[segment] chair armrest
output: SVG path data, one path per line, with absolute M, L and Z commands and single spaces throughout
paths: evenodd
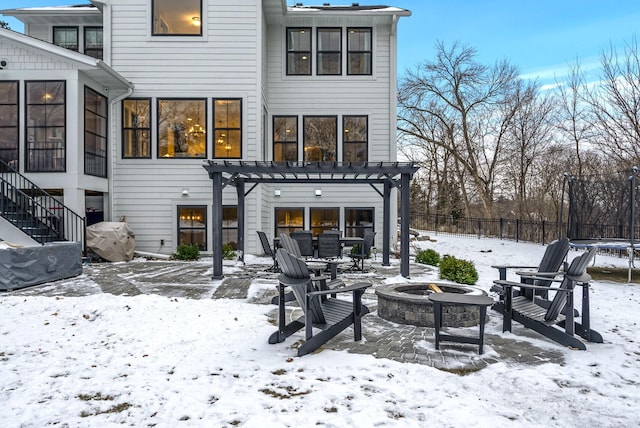
M 309 296 L 319 296 L 339 293 L 356 291 L 361 289 L 363 290 L 373 285 L 370 283 L 357 283 L 349 286 L 327 290 L 315 291 L 306 293 Z
M 498 269 L 535 269 L 539 267 L 537 266 L 527 266 L 509 265 L 493 265 L 490 267 Z
M 561 288 L 555 287 L 539 286 L 517 282 L 497 280 L 498 281 L 494 281 L 494 284 L 502 286 L 508 289 L 514 287 L 536 290 L 561 291 L 562 292 L 573 292 L 572 289 Z
M 532 276 L 547 277 L 544 279 L 550 279 L 556 276 L 561 275 L 565 273 L 564 271 L 549 272 L 529 271 L 516 271 L 515 274 L 523 277 L 526 276 Z

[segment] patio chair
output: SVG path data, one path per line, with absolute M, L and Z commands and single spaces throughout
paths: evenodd
M 357 270 L 365 273 L 364 260 L 369 257 L 370 250 L 373 245 L 375 237 L 375 232 L 371 231 L 365 231 L 364 234 L 362 246 L 359 249 L 359 251 L 349 253 L 349 257 L 351 258 L 353 263 L 349 270 L 352 271 Z
M 499 280 L 493 282 L 504 288 L 503 331 L 512 331 L 512 321 L 516 321 L 525 327 L 533 330 L 558 343 L 571 348 L 585 350 L 586 346 L 582 341 L 575 337 L 576 334 L 591 342 L 603 343 L 602 335 L 590 328 L 589 285 L 591 278 L 586 272 L 587 267 L 595 255 L 596 247 L 578 257 L 574 258 L 567 270 L 558 277 L 551 280 L 561 284 L 557 287 L 553 287 Z M 540 306 L 534 296 L 530 299 L 523 293 L 517 295 L 513 292 L 514 288 L 548 291 L 555 291 L 555 296 L 546 309 Z M 581 323 L 576 322 L 574 316 L 574 290 L 577 285 L 583 286 Z M 539 280 L 548 281 L 549 278 L 532 275 L 525 279 L 536 281 Z
M 566 271 L 566 264 L 565 260 L 569 249 L 569 240 L 566 238 L 554 241 L 548 245 L 542 258 L 538 266 L 495 265 L 493 267 L 499 270 L 499 280 L 506 280 L 507 270 L 512 269 L 528 269 L 525 271 L 516 271 L 516 274 L 521 275 L 521 282 L 526 282 L 538 286 L 543 286 L 550 287 L 552 279 L 525 280 L 522 276 L 554 277 L 561 270 L 561 266 Z M 533 296 L 538 296 L 539 304 L 544 307 L 548 307 L 548 291 L 543 288 L 538 290 L 525 290 L 529 298 Z M 504 291 L 502 287 L 494 283 L 491 289 L 499 295 L 499 299 L 492 308 L 501 313 L 504 309 Z
M 326 232 L 318 235 L 318 248 L 317 252 L 318 258 L 323 259 L 335 259 L 340 257 L 342 249 L 340 241 L 340 236 L 338 233 Z
M 370 311 L 361 301 L 366 288 L 370 287 L 371 283 L 358 283 L 338 289 L 327 289 L 325 280 L 312 278 L 304 260 L 292 255 L 285 248 L 279 248 L 275 254 L 282 272 L 279 276 L 279 329 L 269 337 L 269 344 L 279 343 L 304 327 L 305 331 L 305 342 L 298 347 L 298 356 L 302 356 L 314 351 L 348 327 L 353 325 L 354 341 L 361 341 L 361 318 Z M 290 287 L 304 315 L 288 324 L 285 323 L 285 287 Z M 337 293 L 351 293 L 351 301 L 328 296 Z M 319 333 L 314 334 L 313 328 L 320 329 Z
M 296 231 L 292 232 L 290 236 L 297 242 L 300 249 L 300 253 L 302 257 L 309 258 L 314 257 L 315 253 L 313 242 L 313 235 L 311 231 Z
M 279 272 L 277 261 L 275 255 L 275 251 L 272 249 L 268 239 L 265 233 L 261 231 L 257 231 L 263 250 L 265 256 L 272 257 L 273 261 L 273 265 L 265 270 L 268 272 Z

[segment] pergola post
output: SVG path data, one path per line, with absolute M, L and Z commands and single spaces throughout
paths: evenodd
M 223 270 L 222 261 L 223 257 L 222 246 L 222 172 L 209 172 L 213 182 L 212 209 L 212 229 L 213 271 L 212 279 L 218 280 L 223 278 Z
M 236 189 L 237 193 L 237 218 L 238 236 L 237 247 L 238 259 L 244 263 L 244 256 L 245 244 L 244 240 L 245 230 L 245 183 L 244 179 L 240 178 L 237 181 L 237 185 Z
M 383 189 L 383 255 L 382 266 L 390 266 L 390 241 L 391 227 L 390 223 L 391 213 L 391 205 L 390 201 L 391 193 L 391 184 L 385 181 Z
M 401 273 L 402 277 L 409 278 L 409 233 L 410 211 L 410 175 L 402 172 L 401 177 L 401 184 L 400 188 L 401 194 Z

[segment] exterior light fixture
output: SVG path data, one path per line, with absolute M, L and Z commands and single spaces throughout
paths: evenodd
M 279 189 L 275 189 L 274 192 L 274 196 L 276 197 L 280 197 L 281 195 L 281 190 Z
M 187 189 L 183 189 L 182 192 L 182 196 L 184 197 L 188 197 L 189 195 L 189 190 Z
M 320 189 L 316 189 L 315 192 L 315 196 L 317 197 L 321 197 L 322 195 L 322 190 Z

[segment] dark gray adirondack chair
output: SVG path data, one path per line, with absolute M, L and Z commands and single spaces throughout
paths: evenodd
M 369 257 L 369 254 L 374 242 L 375 236 L 375 232 L 368 230 L 364 232 L 363 243 L 360 249 L 360 252 L 350 253 L 349 256 L 352 259 L 353 263 L 349 270 L 357 270 L 365 272 L 364 264 L 364 260 Z
M 314 351 L 329 340 L 348 327 L 353 326 L 355 342 L 361 340 L 361 318 L 370 311 L 361 301 L 364 291 L 372 285 L 368 283 L 359 283 L 337 289 L 327 289 L 326 284 L 321 280 L 313 280 L 304 261 L 290 254 L 286 249 L 281 248 L 276 251 L 276 257 L 282 270 L 279 279 L 279 326 L 278 331 L 272 334 L 268 342 L 272 344 L 281 342 L 300 329 L 305 328 L 305 341 L 298 349 L 298 356 L 302 356 Z M 302 317 L 288 324 L 285 321 L 285 287 L 290 287 L 304 313 Z M 351 293 L 352 297 L 351 301 L 328 296 L 337 293 Z M 313 328 L 320 329 L 319 333 L 313 335 Z
M 313 236 L 312 232 L 308 231 L 295 231 L 290 234 L 290 237 L 295 240 L 298 244 L 300 251 L 301 256 L 307 258 L 314 257 L 315 253 L 313 242 Z
M 499 270 L 499 280 L 506 280 L 507 270 L 512 269 L 528 269 L 528 271 L 517 271 L 516 273 L 521 276 L 521 282 L 528 283 L 539 286 L 550 286 L 552 281 L 548 279 L 527 280 L 523 278 L 524 276 L 553 277 L 557 275 L 563 265 L 569 249 L 569 240 L 564 238 L 553 242 L 548 245 L 539 266 L 531 266 L 499 265 L 491 266 Z M 539 296 L 538 301 L 541 306 L 547 307 L 551 303 L 547 300 L 548 290 L 544 289 L 540 289 L 535 291 L 529 290 L 525 291 L 530 299 L 533 296 Z M 491 290 L 499 294 L 500 300 L 495 303 L 492 308 L 500 312 L 504 311 L 504 290 L 501 286 L 494 284 Z
M 590 328 L 589 285 L 591 278 L 586 272 L 587 267 L 595 255 L 597 248 L 593 248 L 578 257 L 574 258 L 567 270 L 557 279 L 551 281 L 560 282 L 559 287 L 542 286 L 501 280 L 493 281 L 504 288 L 505 294 L 503 317 L 503 331 L 511 331 L 513 320 L 565 346 L 585 350 L 586 346 L 582 341 L 575 337 L 576 334 L 591 342 L 603 343 L 602 335 Z M 555 291 L 555 295 L 547 308 L 539 305 L 536 299 L 530 299 L 524 294 L 514 295 L 513 288 L 537 290 Z M 577 285 L 583 286 L 581 323 L 576 322 L 574 318 L 574 290 Z M 548 280 L 548 277 L 533 276 L 526 277 L 527 280 Z
M 275 251 L 272 249 L 268 239 L 265 233 L 261 231 L 257 231 L 263 250 L 264 254 L 267 256 L 272 257 L 273 261 L 273 265 L 265 271 L 272 272 L 280 272 L 278 267 L 277 262 L 275 255 Z

